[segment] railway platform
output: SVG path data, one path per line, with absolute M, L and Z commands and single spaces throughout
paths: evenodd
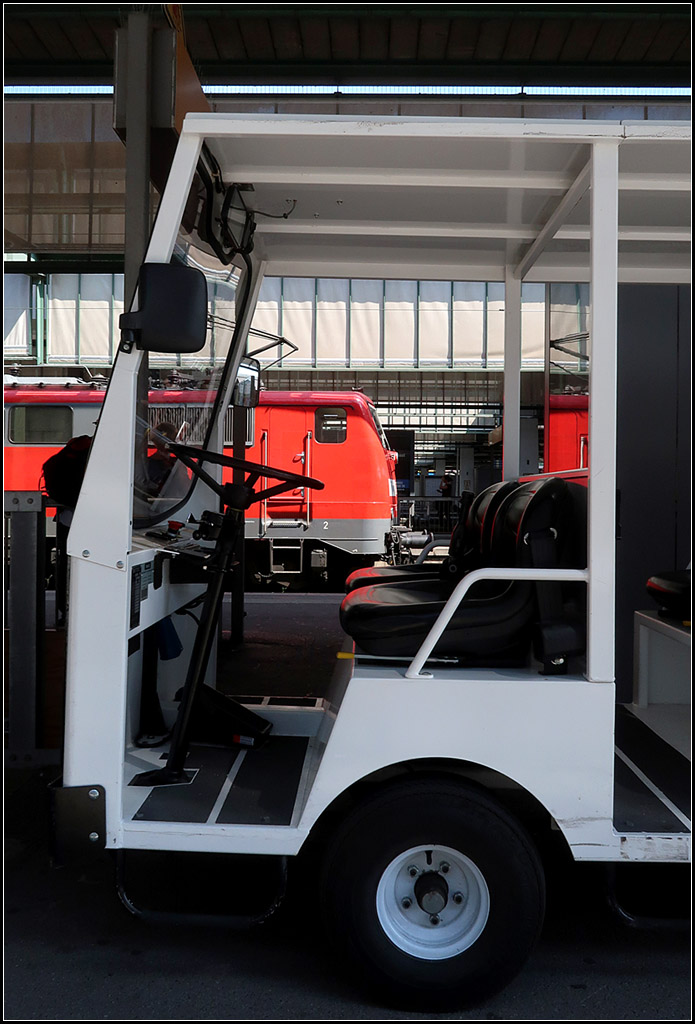
M 296 876 L 285 904 L 267 923 L 248 931 L 232 931 L 209 925 L 165 927 L 146 923 L 128 914 L 114 896 L 114 870 L 108 857 L 86 867 L 52 865 L 48 787 L 60 774 L 58 748 L 48 763 L 12 762 L 5 769 L 6 820 L 5 1020 L 96 1019 L 453 1019 L 456 1015 L 425 1016 L 382 1007 L 356 996 L 348 978 L 339 984 L 329 975 L 311 904 L 311 878 Z M 687 934 L 673 931 L 637 932 L 613 917 L 596 884 L 595 865 L 558 865 L 550 882 L 547 923 L 529 967 L 513 986 L 468 1014 L 471 1019 L 687 1019 L 690 996 L 690 954 Z M 321 697 L 344 638 L 337 617 L 342 594 L 269 593 L 247 595 L 244 645 L 234 647 L 223 638 L 218 657 L 218 677 L 251 695 Z M 64 631 L 50 630 L 46 667 L 59 691 Z M 652 898 L 664 899 L 663 879 L 651 877 Z M 263 883 L 248 863 L 247 885 Z M 53 600 L 49 593 L 45 623 L 53 624 Z

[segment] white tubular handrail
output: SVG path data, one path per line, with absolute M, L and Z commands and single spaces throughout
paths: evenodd
M 309 429 L 305 438 L 304 455 L 305 455 L 304 462 L 305 464 L 304 469 L 305 476 L 311 477 L 312 461 L 312 444 L 313 432 Z M 311 488 L 307 486 L 303 488 L 306 511 L 306 526 L 309 527 L 311 520 L 311 515 L 312 511 L 311 504 Z
M 260 503 L 259 512 L 259 536 L 264 537 L 267 531 L 268 525 L 268 499 L 264 498 Z M 261 459 L 261 463 L 267 465 L 268 461 L 268 432 L 264 430 L 261 434 L 260 441 Z M 263 477 L 260 484 L 263 488 L 267 487 L 267 478 Z
M 470 572 L 459 581 L 417 653 L 405 673 L 406 678 L 424 678 L 431 677 L 431 673 L 421 672 L 423 667 L 469 589 L 476 583 L 483 580 L 499 580 L 539 582 L 588 582 L 589 574 L 588 570 L 528 568 L 498 568 L 488 567 Z

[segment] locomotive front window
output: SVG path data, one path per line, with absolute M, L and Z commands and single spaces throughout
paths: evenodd
M 315 440 L 320 443 L 336 444 L 345 442 L 347 435 L 347 413 L 345 409 L 341 408 L 326 407 L 317 409 L 315 415 Z
M 44 445 L 63 445 L 72 437 L 73 419 L 72 409 L 68 406 L 59 406 L 41 405 L 29 406 L 17 405 L 10 410 L 9 437 L 12 443 Z
M 375 428 L 380 438 L 382 445 L 385 450 L 390 450 L 390 446 L 377 412 L 377 410 L 370 404 L 369 408 Z

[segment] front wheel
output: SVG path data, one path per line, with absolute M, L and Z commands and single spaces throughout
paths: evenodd
M 540 932 L 544 911 L 544 878 L 538 855 L 523 827 L 497 801 L 464 782 L 419 780 L 398 785 L 365 801 L 345 820 L 333 838 L 324 861 L 321 884 L 324 919 L 335 946 L 356 967 L 358 977 L 396 1006 L 435 1010 L 459 1008 L 487 997 L 508 982 L 524 965 Z

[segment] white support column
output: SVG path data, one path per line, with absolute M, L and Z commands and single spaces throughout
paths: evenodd
M 505 312 L 503 426 L 503 479 L 508 480 L 518 477 L 520 472 L 520 416 L 521 394 L 521 280 L 514 275 L 514 269 L 508 265 L 505 270 Z
M 112 374 L 109 389 L 109 399 L 104 405 L 92 446 L 90 457 L 68 540 L 68 553 L 72 556 L 90 558 L 94 561 L 125 571 L 127 554 L 131 547 L 132 487 L 134 460 L 137 376 L 143 354 L 140 350 L 134 349 L 128 353 L 119 351 Z M 201 146 L 201 139 L 192 134 L 181 139 L 175 153 L 166 188 L 161 201 L 146 257 L 147 262 L 168 262 L 171 257 L 194 175 Z M 124 436 L 124 428 L 130 431 L 130 437 Z
M 146 257 L 146 262 L 169 262 L 182 220 L 202 145 L 202 138 L 194 134 L 184 134 L 180 138 L 175 151 L 165 190 L 160 202 Z
M 590 456 L 588 562 L 590 577 L 588 589 L 588 678 L 593 681 L 613 681 L 615 673 L 615 563 L 616 467 L 617 311 L 618 213 L 618 142 L 598 142 L 593 145 L 591 183 L 591 301 L 590 416 L 589 422 Z

